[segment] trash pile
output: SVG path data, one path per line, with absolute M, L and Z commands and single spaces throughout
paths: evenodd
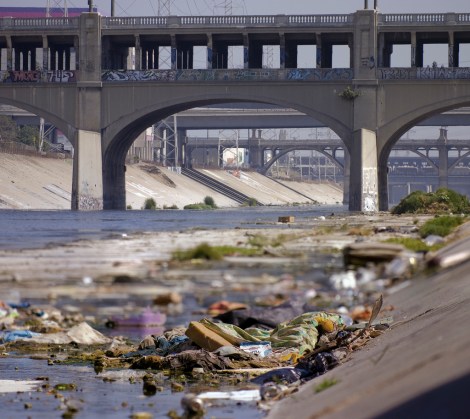
M 144 395 L 156 394 L 159 387 L 157 383 L 163 371 L 170 377 L 178 377 L 182 374 L 192 377 L 237 377 L 237 381 L 244 383 L 241 390 L 229 393 L 206 392 L 198 395 L 186 394 L 182 400 L 182 405 L 188 415 L 201 414 L 214 399 L 248 400 L 266 403 L 277 400 L 295 391 L 299 385 L 330 370 L 343 361 L 356 349 L 365 344 L 368 340 L 381 334 L 389 326 L 374 323 L 382 305 L 381 297 L 375 305 L 367 323 L 354 325 L 348 316 L 325 311 L 304 311 L 307 306 L 290 302 L 271 307 L 240 308 L 224 312 L 213 317 L 190 322 L 189 327 L 178 327 L 167 331 L 160 335 L 148 335 L 137 346 L 131 345 L 122 338 L 110 339 L 93 328 L 78 315 L 71 318 L 54 309 L 39 309 L 24 303 L 19 305 L 0 302 L 0 341 L 6 349 L 33 351 L 48 350 L 55 346 L 69 345 L 67 363 L 76 359 L 85 359 L 93 362 L 95 372 L 102 373 L 109 368 L 146 370 L 142 378 Z M 156 319 L 157 315 L 148 308 L 143 312 L 141 320 Z M 185 391 L 184 385 L 171 381 L 172 391 Z M 61 361 L 57 358 L 49 364 Z
M 345 271 L 330 275 L 328 291 L 312 290 L 304 293 L 303 298 L 288 298 L 279 304 L 255 307 L 245 304 L 222 301 L 211 305 L 208 310 L 209 315 L 185 326 L 146 336 L 137 346 L 124 337 L 109 338 L 88 324 L 80 313 L 65 314 L 55 307 L 34 307 L 26 303 L 14 304 L 0 301 L 0 340 L 6 350 L 22 348 L 31 352 L 47 345 L 69 345 L 68 362 L 77 359 L 91 361 L 97 374 L 104 374 L 108 369 L 142 370 L 143 395 L 155 394 L 161 386 L 161 382 L 182 375 L 200 380 L 234 377 L 241 391 L 228 392 L 206 392 L 184 395 L 182 405 L 187 415 L 201 415 L 214 399 L 251 400 L 266 408 L 273 402 L 294 392 L 303 383 L 325 373 L 345 361 L 353 352 L 384 332 L 394 320 L 389 317 L 378 319 L 383 303 L 382 292 L 395 278 L 406 278 L 416 268 L 420 257 L 395 245 L 356 243 L 344 249 Z M 140 313 L 130 316 L 112 316 L 105 321 L 107 327 L 163 326 L 167 319 L 167 314 L 148 307 Z M 181 296 L 174 294 L 165 299 L 165 304 L 181 304 Z M 173 380 L 171 384 L 172 391 L 188 391 L 184 384 Z

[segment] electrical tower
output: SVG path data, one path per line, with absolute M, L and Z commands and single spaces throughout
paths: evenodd
M 157 15 L 160 16 L 170 16 L 171 14 L 171 7 L 173 3 L 173 0 L 157 0 Z
M 47 0 L 46 7 L 46 17 L 51 17 L 51 12 L 54 10 L 60 10 L 62 14 L 63 12 L 63 17 L 68 17 L 68 11 L 67 0 Z
M 179 151 L 177 129 L 177 116 L 175 114 L 161 121 L 153 126 L 153 136 L 156 141 L 156 145 L 154 148 L 154 160 L 160 161 L 162 163 L 167 166 L 174 167 L 178 166 L 178 157 Z M 174 0 L 157 0 L 157 9 L 156 7 L 157 16 L 170 16 Z M 171 47 L 161 47 L 159 52 L 160 62 L 158 65 L 159 68 L 163 67 L 167 67 L 171 68 Z
M 229 16 L 233 14 L 233 5 L 232 0 L 214 0 L 214 14 L 216 15 L 220 15 Z

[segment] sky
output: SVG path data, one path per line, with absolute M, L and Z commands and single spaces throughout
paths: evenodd
M 332 13 L 336 14 L 351 13 L 364 7 L 364 0 L 238 0 L 173 0 L 171 13 L 175 15 L 203 15 L 224 14 L 224 4 L 232 2 L 233 14 L 321 14 Z M 415 13 L 464 12 L 470 13 L 470 0 L 378 0 L 380 13 Z M 116 6 L 116 16 L 137 16 L 156 15 L 157 7 L 159 0 L 115 0 Z M 64 5 L 64 0 L 0 0 L 0 7 L 17 6 L 15 7 L 30 6 L 45 7 L 49 1 L 51 5 Z M 109 15 L 110 11 L 111 0 L 93 0 L 103 15 Z M 68 7 L 88 7 L 88 0 L 66 0 Z M 369 0 L 369 8 L 373 7 L 374 0 Z

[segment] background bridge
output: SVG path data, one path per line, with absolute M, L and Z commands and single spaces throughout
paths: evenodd
M 349 15 L 122 18 L 105 18 L 96 13 L 84 13 L 78 18 L 19 19 L 7 18 L 0 19 L 1 76 L 0 101 L 32 112 L 46 119 L 63 131 L 74 145 L 73 207 L 79 209 L 125 209 L 125 156 L 135 138 L 148 126 L 175 113 L 196 107 L 223 103 L 248 102 L 274 105 L 295 110 L 331 128 L 341 139 L 350 162 L 344 166 L 349 176 L 349 206 L 351 210 L 375 210 L 387 208 L 387 160 L 393 146 L 409 128 L 443 112 L 470 105 L 470 69 L 460 67 L 462 45 L 470 44 L 470 13 L 381 15 L 374 10 L 362 10 Z M 424 49 L 428 43 L 442 43 L 448 46 L 447 62 L 442 66 L 424 66 Z M 410 67 L 392 68 L 393 46 L 410 44 Z M 349 49 L 349 68 L 333 68 L 334 49 L 339 46 Z M 264 68 L 264 46 L 277 46 L 279 53 L 278 68 Z M 300 68 L 299 52 L 304 45 L 315 49 L 311 68 Z M 228 50 L 238 47 L 242 52 L 242 68 L 230 68 Z M 163 69 L 162 48 L 170 48 L 169 66 Z M 198 54 L 204 57 L 202 68 L 196 68 Z

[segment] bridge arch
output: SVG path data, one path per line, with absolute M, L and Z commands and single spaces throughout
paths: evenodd
M 35 106 L 30 103 L 26 103 L 22 101 L 14 100 L 0 96 L 0 103 L 7 105 L 13 106 L 20 109 L 25 110 L 29 112 L 42 118 L 56 127 L 66 135 L 68 140 L 75 146 L 75 139 L 76 129 L 71 124 L 60 117 L 46 110 L 46 109 Z
M 177 93 L 174 98 L 161 100 L 157 99 L 152 100 L 147 93 L 142 97 L 147 97 L 147 104 L 143 103 L 133 112 L 119 115 L 102 130 L 103 162 L 103 203 L 105 209 L 125 209 L 126 202 L 125 191 L 125 161 L 128 150 L 140 133 L 157 122 L 177 113 L 196 107 L 226 103 L 246 102 L 267 104 L 294 109 L 322 122 L 336 133 L 347 144 L 350 139 L 350 130 L 347 125 L 335 117 L 332 106 L 330 113 L 323 111 L 320 107 L 308 106 L 308 101 L 298 103 L 274 96 L 257 95 L 254 86 L 249 86 L 250 92 L 236 92 L 232 89 L 223 88 L 224 92 L 218 86 L 215 92 L 200 91 L 193 96 L 183 95 L 179 99 Z M 228 93 L 224 90 L 232 90 Z M 107 100 L 111 100 L 111 94 Z
M 293 151 L 308 150 L 313 150 L 319 152 L 331 161 L 340 169 L 344 169 L 344 167 L 338 160 L 334 158 L 334 156 L 323 150 L 318 147 L 313 146 L 308 148 L 306 147 L 299 148 L 297 147 L 291 147 L 283 150 L 277 154 L 276 154 L 264 165 L 262 169 L 262 173 L 266 173 L 270 169 L 274 163 L 282 157 Z
M 470 156 L 470 150 L 459 157 L 453 164 L 449 166 L 448 171 L 449 169 L 449 172 L 453 171 L 459 164 L 460 163 L 465 160 Z
M 419 107 L 411 111 L 404 110 L 403 114 L 387 123 L 387 124 L 380 128 L 377 145 L 378 165 L 379 209 L 383 211 L 388 211 L 388 174 L 387 163 L 391 152 L 394 146 L 403 135 L 412 128 L 422 122 L 438 114 L 468 106 L 470 106 L 470 94 L 456 98 L 438 101 L 437 103 L 429 103 L 425 106 Z

